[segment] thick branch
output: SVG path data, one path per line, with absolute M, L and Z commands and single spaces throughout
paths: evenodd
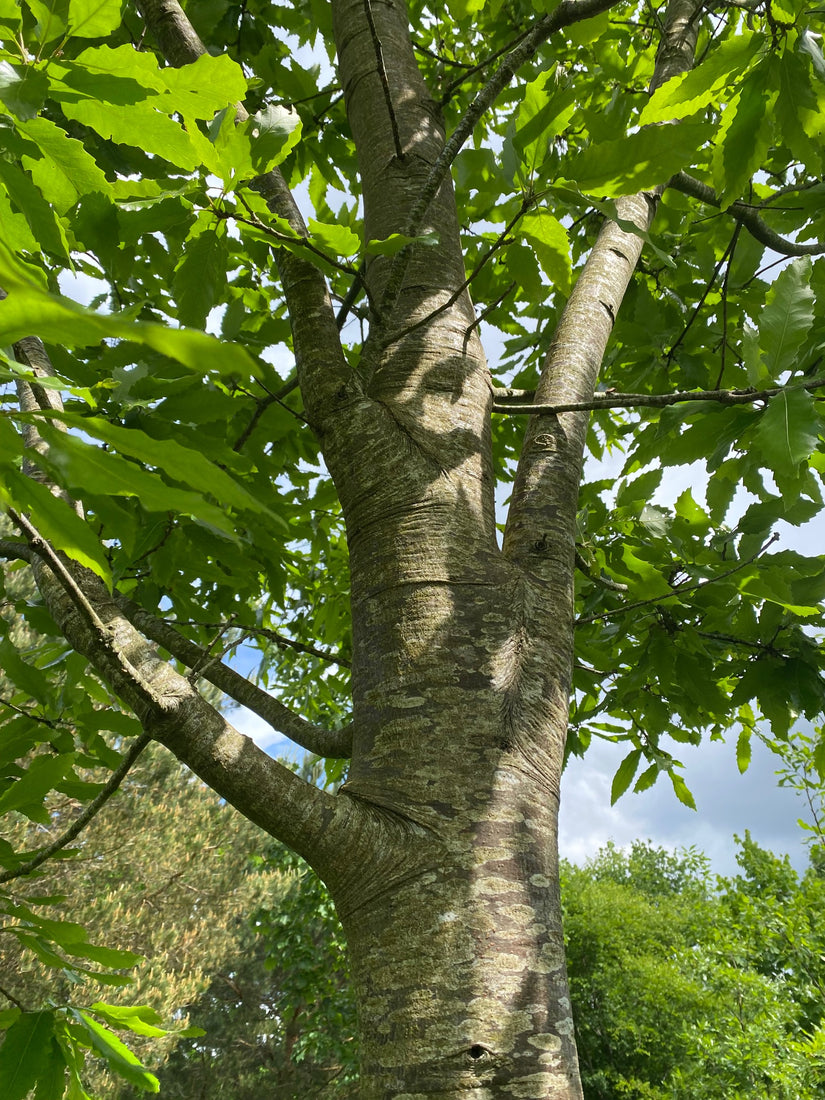
M 350 369 L 344 357 L 332 304 L 323 275 L 315 266 L 283 249 L 277 249 L 276 257 L 292 326 L 296 364 L 305 404 L 314 427 L 318 428 L 326 412 L 326 402 L 350 376 Z M 177 0 L 136 0 L 137 7 L 171 65 L 179 67 L 192 62 L 207 51 Z M 306 237 L 307 230 L 291 191 L 279 170 L 275 168 L 252 182 L 251 186 L 262 195 L 273 213 L 286 219 L 297 233 Z M 245 108 L 237 104 L 236 116 L 239 122 L 249 118 Z
M 55 841 L 39 850 L 36 854 L 16 868 L 0 873 L 0 884 L 31 873 L 74 840 L 98 813 L 118 789 L 138 757 L 149 743 L 151 739 L 148 734 L 142 734 L 131 746 L 99 794 L 92 800 L 75 820 Z
M 760 390 L 751 388 L 724 390 L 677 391 L 669 394 L 595 393 L 592 400 L 554 404 L 538 404 L 533 401 L 536 392 L 507 389 L 494 390 L 493 412 L 514 415 L 555 415 L 568 412 L 591 411 L 615 408 L 664 407 L 679 403 L 695 401 L 714 402 L 731 405 L 766 401 L 779 394 L 796 390 L 812 391 L 825 386 L 825 378 L 818 378 L 810 381 Z
M 534 645 L 529 659 L 534 673 L 545 691 L 567 707 L 572 672 L 575 574 L 575 521 L 588 420 L 586 411 L 534 415 L 529 422 L 517 470 L 503 542 L 504 554 L 541 582 L 542 614 L 533 615 Z M 660 192 L 617 199 L 618 222 L 606 221 L 565 306 L 544 363 L 534 403 L 540 407 L 591 403 L 603 357 L 618 311 L 642 250 L 642 237 L 622 230 L 617 222 L 631 223 L 645 232 L 651 224 Z M 702 0 L 670 0 L 650 90 L 692 65 Z M 552 636 L 552 647 L 544 644 Z
M 808 256 L 825 254 L 825 244 L 816 243 L 806 244 L 788 240 L 769 227 L 760 216 L 755 207 L 738 200 L 724 210 L 738 222 L 758 241 L 777 253 L 787 256 Z M 721 209 L 721 203 L 714 189 L 681 171 L 669 181 L 669 187 L 695 198 L 707 205 Z
M 353 807 L 307 783 L 258 748 L 251 739 L 243 735 L 201 697 L 191 683 L 163 661 L 121 611 L 98 579 L 82 569 L 63 564 L 83 598 L 82 603 L 91 605 L 104 634 L 90 621 L 73 588 L 60 582 L 51 562 L 34 564 L 35 579 L 52 616 L 73 648 L 85 656 L 114 691 L 128 704 L 142 722 L 145 732 L 168 748 L 225 799 L 255 823 L 303 855 L 323 874 L 349 836 L 348 820 Z
M 127 598 L 118 595 L 117 605 L 135 627 L 193 670 L 197 675 L 217 687 L 231 698 L 263 719 L 274 729 L 314 754 L 327 757 L 350 757 L 352 744 L 352 726 L 336 731 L 325 730 L 305 720 L 259 687 L 227 666 L 200 646 L 186 638 L 171 624 L 152 615 Z
M 539 19 L 533 29 L 519 41 L 518 45 L 508 53 L 495 73 L 476 96 L 432 166 L 415 204 L 410 212 L 404 232 L 413 237 L 419 234 L 430 206 L 448 173 L 454 160 L 482 117 L 490 108 L 517 71 L 556 30 L 595 15 L 614 6 L 617 0 L 564 0 L 553 12 Z M 381 301 L 380 314 L 385 323 L 389 320 L 398 300 L 415 245 L 409 245 L 399 253 L 394 262 Z M 370 354 L 376 356 L 381 353 L 378 348 Z

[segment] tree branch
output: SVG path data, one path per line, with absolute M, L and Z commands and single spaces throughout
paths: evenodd
M 116 601 L 119 608 L 134 626 L 203 678 L 217 687 L 231 698 L 263 719 L 275 730 L 283 734 L 308 751 L 323 757 L 350 757 L 352 745 L 352 724 L 339 731 L 326 730 L 307 721 L 266 692 L 210 654 L 207 650 L 186 638 L 170 623 L 156 617 L 124 596 L 117 596 Z
M 149 735 L 144 733 L 132 744 L 104 787 L 75 820 L 67 830 L 53 842 L 39 850 L 36 854 L 16 868 L 0 873 L 0 884 L 31 873 L 74 840 L 98 813 L 118 789 L 138 757 L 149 743 L 151 739 Z
M 625 604 L 620 607 L 598 614 L 577 618 L 574 624 L 578 626 L 624 614 L 642 607 L 661 603 L 675 596 L 697 590 L 725 579 L 741 571 L 760 557 L 780 537 L 778 533 L 774 533 L 753 555 L 724 572 L 715 577 L 703 579 L 697 582 L 687 582 L 674 586 L 670 593 L 663 595 Z
M 556 415 L 568 412 L 593 411 L 615 408 L 664 407 L 684 402 L 698 401 L 715 402 L 730 405 L 745 404 L 768 400 L 779 394 L 796 390 L 812 391 L 825 386 L 825 376 L 805 382 L 759 390 L 751 388 L 724 390 L 677 391 L 670 394 L 621 394 L 608 392 L 594 394 L 593 400 L 553 404 L 531 403 L 535 391 L 503 390 L 494 390 L 493 412 L 514 415 Z
M 601 13 L 616 4 L 618 0 L 564 0 L 552 13 L 539 19 L 533 28 L 506 56 L 499 67 L 475 98 L 435 161 L 408 218 L 404 233 L 412 238 L 418 235 L 428 210 L 449 171 L 454 160 L 482 117 L 509 83 L 516 72 L 556 30 Z M 369 376 L 381 354 L 385 329 L 397 304 L 415 245 L 410 244 L 400 251 L 392 264 L 379 309 L 382 320 L 375 344 L 371 340 L 364 367 L 365 374 Z
M 724 210 L 746 229 L 758 241 L 774 251 L 789 257 L 825 254 L 825 244 L 803 244 L 788 240 L 770 228 L 759 215 L 756 208 L 738 200 Z M 721 203 L 713 188 L 681 171 L 670 179 L 668 187 L 697 199 L 705 204 L 721 210 Z
M 283 249 L 278 249 L 276 256 L 292 328 L 296 362 L 305 404 L 316 427 L 327 416 L 326 403 L 349 377 L 351 372 L 343 353 L 331 301 L 323 275 L 314 265 Z M 136 0 L 136 5 L 170 64 L 177 67 L 193 62 L 207 51 L 177 0 Z M 252 182 L 251 186 L 262 195 L 273 213 L 284 218 L 301 237 L 308 235 L 303 218 L 291 192 L 279 169 L 275 168 Z M 240 103 L 236 109 L 236 120 L 243 121 L 250 116 Z

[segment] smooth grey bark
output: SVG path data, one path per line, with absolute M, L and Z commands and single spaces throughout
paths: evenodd
M 363 1100 L 582 1100 L 565 967 L 558 879 L 557 820 L 573 648 L 573 532 L 587 413 L 535 416 L 528 428 L 502 549 L 496 535 L 490 426 L 492 387 L 467 290 L 455 200 L 448 173 L 419 213 L 420 200 L 445 149 L 444 121 L 417 68 L 403 0 L 332 0 L 339 71 L 358 155 L 368 239 L 404 230 L 413 215 L 440 237 L 435 249 L 413 249 L 399 261 L 376 256 L 365 270 L 371 298 L 388 311 L 370 319 L 374 338 L 361 370 L 350 371 L 341 349 L 329 296 L 319 271 L 288 253 L 278 255 L 304 404 L 342 502 L 350 551 L 353 630 L 352 760 L 348 779 L 336 798 L 309 786 L 254 747 L 213 710 L 146 640 L 153 637 L 194 666 L 201 658 L 134 608 L 111 597 L 97 579 L 63 561 L 28 532 L 39 557 L 33 569 L 51 612 L 74 647 L 84 653 L 154 735 L 251 819 L 301 853 L 328 882 L 347 934 L 361 1020 Z M 641 248 L 640 239 L 607 222 L 564 312 L 535 395 L 541 405 L 591 401 L 606 341 Z M 203 49 L 176 0 L 139 0 L 138 6 L 175 65 L 193 59 Z M 689 66 L 695 40 L 696 0 L 672 0 L 656 80 Z M 295 218 L 295 207 L 278 173 L 255 183 L 276 212 Z M 655 207 L 655 195 L 621 200 L 621 217 L 647 228 Z M 604 5 L 566 3 L 564 11 L 584 16 Z M 239 688 L 217 671 L 230 695 Z

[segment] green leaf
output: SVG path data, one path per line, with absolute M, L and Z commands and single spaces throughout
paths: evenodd
M 740 773 L 744 774 L 750 765 L 752 753 L 752 747 L 751 743 L 752 729 L 748 726 L 743 726 L 737 738 L 736 751 L 736 755 L 737 765 Z
M 713 127 L 706 123 L 681 122 L 670 126 L 649 127 L 621 139 L 594 144 L 572 160 L 567 170 L 582 191 L 612 196 L 632 194 L 664 182 L 677 172 L 693 163 L 702 147 L 712 137 Z
M 807 391 L 800 389 L 781 392 L 771 398 L 766 409 L 761 415 L 753 437 L 761 461 L 778 474 L 790 477 L 796 477 L 801 462 L 809 457 L 818 445 L 818 437 L 823 428 L 822 422 L 817 414 L 814 399 Z
M 31 172 L 33 179 L 46 199 L 53 204 L 59 213 L 65 213 L 84 195 L 92 191 L 111 196 L 112 189 L 104 174 L 80 141 L 69 137 L 62 129 L 44 117 L 38 117 L 18 124 L 18 131 L 37 145 L 42 155 L 39 159 L 28 156 L 23 157 L 23 163 Z
M 759 318 L 759 334 L 760 344 L 769 378 L 775 382 L 783 372 L 797 366 L 797 356 L 809 333 L 814 321 L 814 295 L 810 286 L 812 267 L 809 257 L 799 257 L 786 266 L 773 283 L 766 296 L 766 305 Z
M 630 785 L 637 771 L 642 755 L 642 750 L 638 748 L 630 752 L 621 763 L 613 779 L 611 790 L 611 805 L 615 804 L 618 799 L 624 794 Z
M 571 266 L 570 247 L 567 232 L 560 222 L 543 207 L 526 213 L 519 224 L 519 231 L 535 250 L 540 266 L 553 285 L 559 288 L 563 294 L 569 295 L 571 283 Z
M 62 1048 L 56 1038 L 52 1035 L 48 1054 L 39 1068 L 38 1078 L 33 1100 L 60 1100 L 64 1095 L 66 1084 L 65 1076 L 67 1067 L 66 1061 Z
M 48 203 L 28 175 L 15 164 L 0 158 L 0 181 L 5 187 L 8 195 L 18 209 L 25 217 L 35 239 L 43 251 L 50 252 L 66 262 L 69 258 L 69 244 L 65 230 L 53 207 Z
M 12 643 L 6 636 L 0 639 L 0 667 L 11 682 L 30 697 L 44 706 L 48 705 L 52 693 L 47 679 L 43 672 L 35 666 L 24 661 Z
M 669 773 L 673 788 L 677 798 L 684 805 L 696 811 L 695 799 L 680 775 L 670 770 Z
M 30 65 L 14 65 L 5 60 L 0 60 L 0 99 L 11 112 L 20 119 L 25 120 L 35 117 L 44 104 L 48 88 L 48 82 L 45 72 Z
M 157 1026 L 162 1021 L 159 1015 L 152 1007 L 145 1005 L 133 1005 L 125 1006 L 108 1004 L 101 1002 L 96 1002 L 89 1007 L 89 1011 L 97 1015 L 109 1026 L 115 1028 L 127 1029 L 136 1034 L 154 1037 L 159 1037 L 167 1034 L 167 1030 Z
M 409 244 L 418 244 L 428 247 L 437 246 L 439 239 L 436 233 L 430 233 L 415 237 L 410 237 L 399 233 L 395 233 L 384 239 L 369 240 L 364 250 L 369 254 L 389 256 L 395 255 Z
M 209 312 L 219 299 L 226 285 L 228 256 L 225 237 L 214 230 L 207 228 L 195 236 L 191 236 L 185 243 L 182 259 L 176 268 L 172 291 L 177 303 L 177 317 L 183 324 L 204 327 Z
M 231 523 L 220 510 L 197 494 L 170 486 L 158 476 L 127 460 L 43 423 L 40 428 L 41 434 L 48 447 L 46 454 L 38 456 L 38 461 L 55 473 L 70 490 L 85 494 L 107 496 L 135 496 L 147 512 L 180 512 L 194 517 L 231 536 L 235 533 Z
M 89 127 L 102 137 L 124 145 L 142 149 L 190 173 L 201 165 L 201 157 L 187 133 L 179 123 L 148 101 L 123 105 L 103 102 L 93 99 L 82 99 L 75 102 L 62 101 L 61 107 L 67 118 Z
M 226 471 L 199 452 L 183 445 L 173 439 L 157 439 L 136 428 L 125 428 L 100 418 L 64 416 L 62 419 L 125 454 L 167 472 L 168 476 L 197 492 L 214 497 L 226 506 L 267 514 L 276 520 L 281 518 L 274 514 L 251 493 L 229 475 Z M 289 528 L 283 523 L 283 535 L 289 534 Z
M 525 93 L 516 116 L 512 140 L 513 145 L 530 174 L 545 160 L 550 142 L 567 127 L 576 110 L 575 87 L 572 83 L 560 82 L 557 66 L 553 66 L 526 85 Z
M 302 126 L 300 117 L 296 111 L 287 109 L 279 105 L 270 105 L 248 119 L 246 125 L 250 138 L 250 152 L 253 165 L 257 174 L 263 174 L 283 162 L 300 140 Z
M 724 209 L 743 194 L 746 185 L 762 162 L 771 140 L 771 127 L 765 124 L 766 114 L 771 98 L 769 94 L 770 72 L 765 62 L 761 62 L 746 77 L 738 93 L 725 109 L 716 139 L 717 143 L 713 159 L 713 174 L 722 209 Z
M 72 769 L 73 757 L 41 755 L 34 758 L 22 776 L 0 795 L 0 815 L 15 810 L 26 815 L 32 820 L 43 821 L 47 817 L 42 811 L 44 798 L 66 775 Z M 0 658 L 5 668 L 6 648 L 7 643 L 4 639 L 0 644 Z
M 120 26 L 122 15 L 122 0 L 69 0 L 68 27 L 71 36 L 85 38 L 105 37 Z
M 218 56 L 204 54 L 191 63 L 178 68 L 166 67 L 158 71 L 168 92 L 163 102 L 163 109 L 171 113 L 179 113 L 188 119 L 211 119 L 216 112 L 243 101 L 247 93 L 247 83 L 240 65 L 225 54 Z
M 658 88 L 644 106 L 639 121 L 642 126 L 685 118 L 708 106 L 717 100 L 721 92 L 732 84 L 745 72 L 760 48 L 761 38 L 756 34 L 730 36 L 699 65 L 688 72 L 672 78 Z
M 309 229 L 314 242 L 323 249 L 330 251 L 337 255 L 348 257 L 356 255 L 360 249 L 360 240 L 357 234 L 346 225 L 323 223 L 313 219 L 309 219 Z
M 35 1085 L 44 1065 L 50 1059 L 55 1015 L 50 1011 L 36 1012 L 24 1012 L 8 1030 L 0 1051 L 0 1095 L 5 1100 L 23 1100 Z
M 86 522 L 82 520 L 67 502 L 54 496 L 46 486 L 15 471 L 7 471 L 4 477 L 5 485 L 0 485 L 0 498 L 22 511 L 27 512 L 42 536 L 57 550 L 64 551 L 69 557 L 90 569 L 103 579 L 107 586 L 111 588 L 111 570 L 103 548 Z
M 46 2 L 42 0 L 25 0 L 26 4 L 32 12 L 38 24 L 40 42 L 45 44 L 56 38 L 65 35 L 68 23 L 68 10 L 70 0 L 50 0 Z
M 186 366 L 199 375 L 212 372 L 248 379 L 260 375 L 260 370 L 244 348 L 191 329 L 175 329 L 159 324 L 128 320 L 116 314 L 110 315 L 97 314 L 59 296 L 49 294 L 30 280 L 27 270 L 0 239 L 0 283 L 8 292 L 8 297 L 0 303 L 0 345 L 11 344 L 35 330 L 42 339 L 72 347 L 97 345 L 106 339 L 122 339 L 144 344 Z
M 145 1068 L 137 1057 L 111 1032 L 100 1024 L 85 1011 L 72 1010 L 72 1014 L 87 1034 L 91 1046 L 106 1062 L 110 1070 L 132 1084 L 146 1092 L 157 1093 L 160 1086 L 157 1078 Z

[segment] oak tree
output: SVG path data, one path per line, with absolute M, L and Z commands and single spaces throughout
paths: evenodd
M 307 859 L 328 886 L 345 930 L 358 1005 L 363 1098 L 581 1097 L 561 924 L 556 830 L 563 762 L 597 735 L 626 745 L 612 796 L 665 779 L 690 804 L 678 748 L 730 733 L 744 769 L 755 724 L 765 718 L 776 736 L 822 713 L 821 562 L 790 539 L 821 508 L 823 295 L 823 62 L 818 11 L 804 0 L 672 0 L 664 6 L 615 0 L 301 0 L 295 3 L 153 0 L 0 0 L 0 226 L 2 382 L 0 498 L 17 533 L 0 543 L 9 570 L 28 569 L 40 598 L 17 603 L 37 639 L 20 647 L 6 631 L 0 655 L 15 692 L 3 701 L 3 810 L 41 819 L 50 789 L 99 804 L 147 738 L 160 742 L 250 820 Z M 102 1007 L 28 1010 L 21 1002 L 4 1011 L 3 1083 L 22 1098 L 45 1065 L 39 1097 L 82 1092 L 82 1051 L 93 1048 L 147 1089 L 157 1086 L 107 1028 L 130 1020 Z M 304 780 L 259 749 L 198 688 L 205 681 L 329 764 L 336 794 Z M 33 886 L 2 904 L 20 946 L 60 960 L 94 946 L 42 915 Z M 44 856 L 1 846 L 6 878 L 22 887 Z M 90 309 L 64 298 L 80 274 L 98 281 Z M 78 768 L 113 770 L 104 790 L 84 786 Z M 246 679 L 231 660 L 259 649 L 259 675 Z M 671 466 L 692 486 L 672 498 Z

